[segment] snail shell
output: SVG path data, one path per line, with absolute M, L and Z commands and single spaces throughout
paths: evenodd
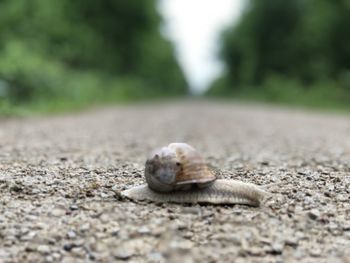
M 191 146 L 185 143 L 172 143 L 167 146 L 153 152 L 146 161 L 145 170 L 146 185 L 137 186 L 122 192 L 121 195 L 132 200 L 146 200 L 154 202 L 195 203 L 226 204 L 242 204 L 254 206 L 259 206 L 261 201 L 263 200 L 267 193 L 256 185 L 235 180 L 217 179 L 215 175 L 210 171 L 201 155 Z
M 194 187 L 203 188 L 209 186 L 216 180 L 216 176 L 210 171 L 201 155 L 191 146 L 185 143 L 172 143 L 165 147 L 164 147 L 153 152 L 146 162 L 145 169 L 146 182 L 151 189 L 157 192 L 170 192 L 176 190 L 188 190 Z

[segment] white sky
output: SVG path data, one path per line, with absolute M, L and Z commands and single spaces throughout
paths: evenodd
M 217 53 L 219 46 L 219 38 L 221 30 L 227 25 L 233 21 L 237 21 L 243 9 L 244 0 L 160 0 L 160 10 L 167 24 L 165 30 L 168 37 L 175 43 L 178 59 L 186 75 L 193 92 L 198 93 L 205 90 L 216 77 L 222 72 L 223 68 L 222 64 L 217 60 Z

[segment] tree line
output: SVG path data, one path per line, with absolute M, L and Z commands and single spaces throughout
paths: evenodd
M 64 101 L 68 98 L 78 103 L 82 101 L 123 99 L 143 97 L 151 97 L 186 94 L 187 90 L 187 84 L 183 74 L 175 58 L 173 47 L 160 33 L 161 18 L 156 9 L 157 2 L 153 0 L 96 0 L 30 0 L 1 0 L 0 7 L 0 103 L 24 103 L 41 101 L 46 102 L 55 98 L 59 101 Z
M 220 57 L 226 67 L 226 73 L 215 82 L 210 90 L 209 94 L 219 95 L 230 94 L 237 96 L 263 98 L 270 100 L 283 101 L 303 100 L 307 103 L 324 105 L 333 100 L 332 104 L 349 104 L 350 100 L 350 0 L 263 0 L 250 0 L 238 24 L 229 26 L 222 35 L 222 45 Z

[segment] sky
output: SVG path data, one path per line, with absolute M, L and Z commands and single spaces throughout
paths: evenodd
M 163 31 L 170 40 L 174 42 L 178 60 L 185 73 L 193 93 L 200 93 L 206 90 L 210 84 L 223 70 L 223 65 L 218 59 L 218 52 L 220 45 L 219 41 L 220 33 L 226 26 L 238 20 L 243 8 L 244 0 L 160 0 L 160 11 L 166 23 Z

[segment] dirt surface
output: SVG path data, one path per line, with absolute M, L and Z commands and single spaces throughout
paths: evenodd
M 124 106 L 64 116 L 0 121 L 0 262 L 173 262 L 350 262 L 350 120 L 348 115 L 323 114 L 274 108 L 213 103 L 186 102 L 169 104 Z M 272 194 L 259 208 L 240 205 L 230 206 L 135 203 L 121 198 L 118 193 L 122 190 L 144 183 L 143 172 L 145 158 L 151 149 L 177 141 L 186 142 L 197 148 L 217 171 L 220 178 L 232 178 L 261 185 Z

